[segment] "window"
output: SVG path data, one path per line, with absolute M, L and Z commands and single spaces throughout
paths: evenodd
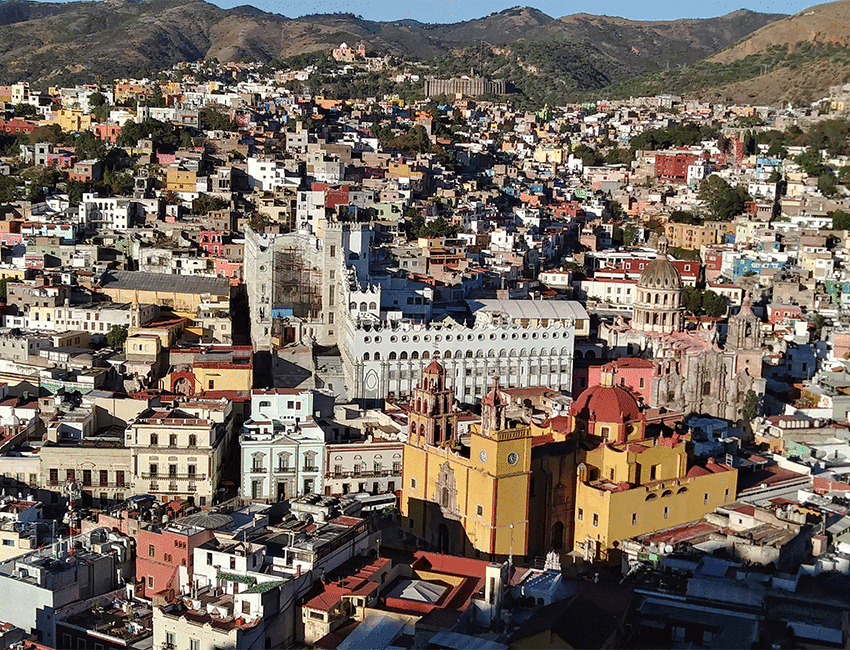
M 194 638 L 190 638 L 189 643 L 189 650 L 200 650 L 200 644 L 199 640 Z
M 656 480 L 657 478 L 657 473 L 658 465 L 651 465 L 650 468 L 650 480 Z
M 579 521 L 583 521 L 584 517 L 583 508 L 578 508 L 577 513 L 577 520 Z
M 12 539 L 3 539 L 2 542 L 2 546 L 7 546 L 14 547 L 16 542 Z
M 148 576 L 148 587 L 149 589 L 153 589 L 154 584 L 154 580 L 153 576 Z
M 639 388 L 643 389 L 644 387 L 645 389 L 645 378 L 641 377 L 639 380 Z
M 153 544 L 149 544 L 148 549 L 148 556 L 152 558 L 155 557 L 155 547 Z
M 663 513 L 663 517 L 666 519 L 669 518 L 669 506 L 665 506 L 664 509 Z
M 169 437 L 169 446 L 174 447 L 178 446 L 177 445 L 177 435 L 172 433 Z
M 51 468 L 49 471 L 49 480 L 51 484 L 55 484 L 59 482 L 58 475 L 58 469 L 56 468 Z
M 598 527 L 599 523 L 599 518 L 598 513 L 593 513 L 592 522 L 593 527 Z
M 215 384 L 214 380 L 210 379 L 208 382 L 208 390 L 213 390 L 215 385 Z
M 632 513 L 631 518 L 631 523 L 633 526 L 637 524 L 637 513 Z
M 213 562 L 213 553 L 211 552 L 207 552 L 206 555 L 206 563 L 208 566 L 212 566 Z
M 245 614 L 250 614 L 251 610 L 249 601 L 246 600 L 242 602 L 242 613 Z
M 335 257 L 336 255 L 336 247 L 335 245 L 331 245 L 330 248 L 330 257 Z
M 236 558 L 232 556 L 229 559 L 230 567 L 231 571 L 236 569 Z
M 727 487 L 724 492 L 724 502 L 728 502 L 729 500 L 729 490 Z
M 191 447 L 195 447 L 197 444 L 197 436 L 193 434 L 189 436 L 189 441 L 188 446 Z
M 478 517 L 482 517 L 483 515 L 483 506 L 479 504 L 477 506 L 476 513 Z
M 108 484 L 108 470 L 100 470 L 99 473 L 99 483 L 102 487 Z
M 158 435 L 155 433 L 151 433 L 150 436 L 150 445 L 153 446 L 157 446 L 158 444 Z
M 116 471 L 116 486 L 119 487 L 124 487 L 125 483 L 125 475 L 124 471 Z
M 709 504 L 709 493 L 704 493 L 704 504 L 707 505 Z
M 416 489 L 416 479 L 412 477 L 411 477 L 410 481 L 410 485 L 411 489 Z

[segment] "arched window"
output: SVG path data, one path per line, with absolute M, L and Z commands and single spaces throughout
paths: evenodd
M 473 358 L 473 352 L 470 350 L 468 350 L 465 354 L 465 358 Z
M 374 360 L 377 361 L 381 359 L 381 357 L 380 352 L 375 352 L 374 355 Z
M 400 354 L 399 359 L 402 360 L 407 360 L 408 358 L 408 354 L 406 351 L 402 351 Z
M 672 490 L 666 490 L 661 494 L 662 498 L 666 498 L 667 497 L 672 496 L 673 493 Z
M 367 310 L 367 305 L 365 302 L 361 302 L 360 305 L 360 312 L 366 312 Z
M 422 359 L 426 359 L 424 360 L 430 359 L 430 354 L 427 350 L 422 353 Z
M 417 351 L 413 351 L 411 354 L 410 358 L 413 360 L 417 360 L 419 357 L 419 352 Z
M 396 360 L 397 358 L 397 354 L 395 351 L 391 351 L 389 354 L 389 360 Z
M 357 305 L 356 302 L 351 302 L 349 306 L 350 310 L 353 311 L 357 309 Z
M 422 411 L 422 405 L 421 398 L 417 398 L 416 405 L 416 412 L 421 413 Z
M 370 355 L 367 351 L 365 354 L 364 352 L 363 359 L 365 361 L 370 361 Z
M 703 383 L 702 390 L 702 396 L 709 396 L 711 393 L 711 381 L 707 381 Z
M 452 357 L 452 355 L 451 351 L 446 351 L 444 355 L 443 356 L 444 359 L 451 359 Z
M 655 493 L 651 493 L 646 496 L 645 501 L 649 501 L 657 499 L 657 494 Z
M 369 310 L 373 310 L 371 311 L 377 310 L 377 306 L 376 302 L 373 301 L 369 303 Z
M 559 550 L 563 548 L 564 526 L 562 522 L 558 521 L 553 525 L 552 530 L 552 549 Z

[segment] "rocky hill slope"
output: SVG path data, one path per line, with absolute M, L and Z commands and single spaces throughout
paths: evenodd
M 660 68 L 670 61 L 692 63 L 714 54 L 781 16 L 743 11 L 712 19 L 645 22 L 581 14 L 554 19 L 533 8 L 518 7 L 473 20 L 451 24 L 425 24 L 414 21 L 375 22 L 347 14 L 315 15 L 292 19 L 245 6 L 226 10 L 200 0 L 108 0 L 97 2 L 40 3 L 29 0 L 1 0 L 0 13 L 0 79 L 7 83 L 21 79 L 46 83 L 101 75 L 103 79 L 166 67 L 180 61 L 215 57 L 220 60 L 269 60 L 309 51 L 329 49 L 343 41 L 365 41 L 371 50 L 381 53 L 434 58 L 460 49 L 504 47 L 514 43 L 549 42 L 582 46 L 607 72 L 599 78 L 616 79 Z M 581 78 L 583 71 L 567 70 Z

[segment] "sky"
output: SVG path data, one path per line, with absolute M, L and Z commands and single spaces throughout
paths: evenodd
M 487 0 L 366 0 L 209 0 L 222 7 L 231 7 L 243 4 L 250 4 L 264 11 L 295 17 L 307 14 L 343 12 L 359 15 L 367 19 L 385 21 L 408 19 L 434 23 L 453 23 L 480 17 L 518 5 L 517 1 L 495 2 Z M 635 20 L 666 20 L 684 18 L 700 18 L 720 16 L 742 8 L 760 12 L 794 14 L 816 3 L 811 1 L 779 0 L 765 0 L 744 5 L 741 0 L 715 0 L 699 3 L 687 3 L 671 0 L 637 0 L 598 0 L 592 3 L 562 2 L 550 0 L 526 3 L 555 18 L 576 13 L 587 13 L 623 17 Z

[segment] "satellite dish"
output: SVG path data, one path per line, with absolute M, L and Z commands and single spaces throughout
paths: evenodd
M 665 554 L 669 554 L 673 552 L 674 549 L 672 545 L 668 544 L 664 546 L 664 552 Z

